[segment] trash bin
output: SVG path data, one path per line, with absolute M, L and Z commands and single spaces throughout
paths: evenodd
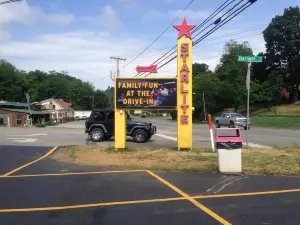
M 236 173 L 241 173 L 242 171 L 242 141 L 241 132 L 239 128 L 216 128 L 215 133 L 215 144 L 217 151 L 218 168 L 221 173 L 229 174 Z

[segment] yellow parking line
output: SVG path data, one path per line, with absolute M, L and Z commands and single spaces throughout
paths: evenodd
M 182 196 L 186 199 L 188 200 L 196 206 L 218 221 L 219 222 L 225 225 L 231 225 L 230 223 L 212 211 L 206 207 L 190 196 L 173 185 L 159 176 L 152 172 L 148 170 L 147 171 L 148 173 L 166 185 Z
M 183 200 L 186 198 L 182 197 L 178 197 L 174 198 L 170 198 L 156 199 L 143 200 L 131 201 L 111 202 L 104 203 L 84 204 L 80 205 L 62 206 L 50 207 L 30 208 L 25 208 L 5 209 L 0 209 L 0 213 L 20 212 L 24 212 L 41 211 L 57 210 L 74 209 L 81 208 L 96 207 L 105 206 L 124 205 L 130 204 L 149 203 L 161 202 L 174 201 Z
M 200 199 L 215 198 L 230 197 L 250 196 L 259 195 L 263 195 L 278 194 L 287 193 L 300 192 L 300 189 L 288 189 L 286 190 L 276 190 L 272 191 L 254 192 L 236 193 L 232 194 L 228 194 L 210 195 L 205 196 L 201 195 L 197 196 L 194 196 L 191 198 Z
M 51 150 L 41 157 L 33 161 L 28 163 L 13 170 L 3 175 L 3 177 L 6 177 L 26 167 L 41 160 L 45 158 L 54 152 L 57 148 L 57 146 L 51 149 Z
M 0 176 L 0 178 L 15 178 L 32 177 L 37 177 L 54 176 L 62 176 L 79 175 L 97 174 L 120 173 L 124 173 L 141 172 L 145 172 L 145 170 L 122 170 L 120 171 L 105 171 L 81 172 L 76 172 L 62 173 L 44 174 L 28 174 L 20 175 L 4 176 Z
M 72 205 L 66 206 L 42 207 L 32 208 L 18 208 L 4 209 L 0 209 L 0 213 L 26 212 L 39 211 L 63 210 L 70 209 L 83 208 L 96 207 L 105 206 L 126 205 L 131 204 L 152 203 L 166 202 L 171 201 L 188 200 L 217 220 L 223 224 L 231 224 L 195 200 L 196 199 L 216 198 L 227 197 L 251 196 L 256 195 L 278 194 L 283 193 L 300 192 L 300 189 L 282 190 L 275 191 L 257 192 L 242 193 L 232 194 L 210 195 L 204 196 L 190 196 L 180 190 L 173 185 L 166 181 L 164 179 L 153 173 L 155 178 L 159 179 L 163 183 L 171 188 L 181 195 L 185 195 L 183 197 L 165 198 L 156 199 L 140 200 L 127 201 L 113 202 L 98 203 L 90 204 Z

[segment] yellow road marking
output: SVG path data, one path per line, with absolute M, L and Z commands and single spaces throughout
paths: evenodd
M 161 202 L 174 201 L 183 200 L 186 198 L 182 197 L 178 197 L 174 198 L 170 198 L 156 199 L 142 200 L 132 201 L 112 202 L 103 203 L 85 204 L 80 205 L 62 206 L 51 207 L 31 208 L 25 208 L 5 209 L 0 209 L 0 213 L 19 212 L 23 212 L 42 211 L 56 210 L 73 209 L 81 208 L 96 207 L 104 206 L 123 205 L 131 204 L 148 203 Z
M 214 198 L 231 197 L 249 196 L 259 195 L 263 195 L 276 194 L 287 193 L 300 192 L 300 189 L 291 189 L 287 190 L 277 190 L 271 191 L 255 192 L 237 193 L 231 194 L 227 194 L 211 195 L 203 196 L 205 195 L 194 196 L 191 198 L 199 199 Z
M 33 161 L 28 163 L 13 170 L 3 175 L 3 177 L 6 177 L 26 167 L 41 160 L 45 158 L 55 151 L 57 148 L 57 146 L 51 149 L 51 150 L 41 157 Z
M 177 188 L 173 185 L 166 181 L 169 184 L 177 190 L 179 194 L 183 194 L 186 195 L 182 197 L 168 198 L 155 199 L 143 200 L 136 200 L 130 201 L 112 202 L 101 203 L 87 204 L 78 205 L 62 206 L 46 207 L 32 208 L 20 208 L 4 209 L 0 209 L 0 213 L 19 212 L 43 211 L 44 211 L 72 209 L 81 208 L 98 207 L 103 206 L 126 205 L 131 204 L 150 203 L 163 202 L 183 200 L 193 200 L 192 203 L 196 203 L 199 208 L 201 207 L 207 209 L 207 208 L 193 199 L 219 198 L 224 197 L 231 197 L 248 196 L 259 195 L 278 194 L 283 193 L 300 192 L 300 189 L 280 190 L 276 191 L 256 192 L 243 193 L 231 194 L 211 195 L 203 196 L 189 196 Z M 230 224 L 229 223 L 225 221 L 226 222 L 222 224 L 228 224 Z M 211 212 L 208 208 L 208 212 L 211 213 Z M 160 178 L 159 181 L 161 179 L 165 181 L 164 179 Z M 156 173 L 155 176 L 157 176 Z
M 123 173 L 140 172 L 145 172 L 145 170 L 124 170 L 120 171 L 105 171 L 87 172 L 76 172 L 62 173 L 44 174 L 28 174 L 20 175 L 4 176 L 0 176 L 0 178 L 15 178 L 32 177 L 36 177 L 53 176 L 62 176 L 79 175 L 96 174 L 100 174 L 117 173 Z
M 188 200 L 196 206 L 218 221 L 219 222 L 225 225 L 231 225 L 230 223 L 212 211 L 206 207 L 190 196 L 173 185 L 159 176 L 152 172 L 148 170 L 147 171 L 148 173 L 166 185 L 175 191 L 186 199 Z

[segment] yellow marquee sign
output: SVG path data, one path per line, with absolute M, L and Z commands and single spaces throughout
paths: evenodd
M 148 109 L 154 108 L 156 109 L 160 107 L 156 104 L 154 104 L 155 98 L 149 93 L 155 93 L 151 90 L 157 88 L 159 84 L 164 86 L 168 83 L 172 83 L 176 85 L 168 90 L 174 89 L 177 98 L 165 102 L 160 105 L 162 109 L 177 110 L 177 142 L 178 150 L 192 148 L 192 113 L 193 109 L 192 104 L 192 43 L 190 31 L 196 26 L 194 25 L 187 25 L 185 17 L 183 23 L 180 25 L 173 26 L 179 31 L 177 45 L 177 78 L 171 82 L 164 82 L 170 78 L 162 77 L 149 78 L 141 79 L 129 78 L 115 79 L 115 149 L 123 149 L 126 145 L 126 116 L 125 109 L 139 109 L 143 108 Z M 140 73 L 142 69 L 153 71 L 157 69 L 154 65 L 147 67 L 138 67 Z M 186 36 L 185 39 L 181 37 Z M 124 80 L 128 80 L 125 83 Z

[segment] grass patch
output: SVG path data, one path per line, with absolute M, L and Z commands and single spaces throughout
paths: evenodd
M 300 117 L 286 117 L 262 116 L 253 116 L 252 115 L 251 120 L 252 125 L 262 127 L 268 127 L 277 128 L 296 129 L 300 129 Z
M 275 107 L 261 109 L 257 110 L 256 111 L 252 113 L 252 115 L 259 116 L 300 116 L 300 105 L 290 104 L 286 104 L 288 105 L 273 106 Z
M 217 154 L 208 149 L 193 149 L 190 151 L 178 151 L 174 148 L 127 148 L 122 151 L 115 151 L 114 148 L 102 148 L 98 146 L 63 146 L 50 157 L 58 161 L 72 163 L 80 165 L 107 167 L 114 167 L 132 169 L 148 169 L 153 170 L 176 171 L 203 172 L 209 172 L 214 173 L 218 172 L 217 163 Z M 248 175 L 252 174 L 261 175 L 300 175 L 300 148 L 265 149 L 251 148 L 243 150 L 243 172 Z

